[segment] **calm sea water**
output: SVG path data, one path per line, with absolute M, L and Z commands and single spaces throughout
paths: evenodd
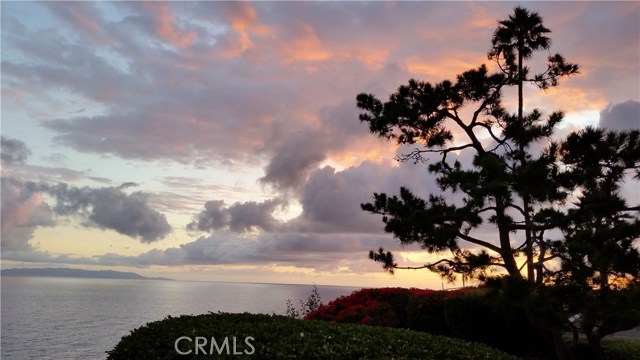
M 169 315 L 198 314 L 213 312 L 240 312 L 285 314 L 287 298 L 298 304 L 298 299 L 305 300 L 313 290 L 311 285 L 293 285 L 240 283 L 162 281 L 93 279 L 28 277 L 17 277 L 3 276 L 1 280 L 1 339 L 0 356 L 3 360 L 20 359 L 105 359 L 107 351 L 113 348 L 121 338 L 132 330 L 151 321 L 160 320 Z M 349 287 L 317 286 L 324 303 L 357 290 Z

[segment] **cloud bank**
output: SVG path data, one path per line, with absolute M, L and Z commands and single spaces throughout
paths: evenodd
M 365 258 L 368 250 L 379 246 L 403 250 L 384 230 L 380 218 L 361 211 L 359 204 L 370 201 L 374 192 L 396 193 L 404 185 L 423 197 L 440 192 L 423 164 L 396 164 L 393 156 L 406 150 L 373 137 L 359 120 L 354 96 L 365 91 L 383 98 L 411 78 L 437 82 L 484 63 L 494 27 L 512 11 L 513 3 L 369 2 L 252 2 L 111 2 L 33 3 L 7 2 L 2 10 L 2 177 L 2 259 L 130 266 L 232 264 L 276 264 L 334 270 L 344 266 L 356 271 L 379 270 Z M 595 114 L 590 124 L 613 130 L 638 129 L 640 101 L 639 4 L 631 2 L 541 3 L 527 5 L 540 13 L 551 32 L 552 50 L 581 65 L 581 74 L 562 82 L 558 89 L 539 93 L 527 88 L 527 108 L 539 107 L 545 113 L 561 109 L 570 114 Z M 48 254 L 36 248 L 37 229 L 54 227 L 68 221 L 87 229 L 112 231 L 128 238 L 118 253 L 96 253 L 88 257 Z M 457 158 L 468 164 L 469 156 L 463 151 Z M 492 233 L 483 228 L 481 236 L 491 239 Z M 514 106 L 512 92 L 504 105 Z M 135 243 L 137 251 L 125 249 Z

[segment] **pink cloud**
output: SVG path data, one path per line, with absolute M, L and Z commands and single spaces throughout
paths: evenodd
M 302 23 L 298 23 L 295 27 L 296 36 L 283 44 L 283 56 L 285 62 L 294 61 L 321 61 L 326 60 L 332 56 L 332 52 L 318 37 L 315 31 L 310 25 Z
M 50 226 L 54 225 L 53 214 L 50 208 L 39 193 L 12 178 L 3 176 L 2 180 L 0 184 L 1 188 L 2 201 L 1 205 L 1 230 L 2 236 L 1 247 L 3 251 L 12 250 L 28 250 L 33 249 L 29 243 L 37 227 L 42 226 Z
M 176 23 L 175 17 L 169 8 L 167 3 L 154 2 L 150 3 L 144 3 L 144 7 L 153 13 L 154 17 L 156 34 L 163 40 L 178 48 L 184 48 L 190 45 L 195 41 L 196 37 L 195 33 L 181 29 Z
M 109 41 L 107 35 L 99 22 L 76 7 L 69 7 L 69 15 L 72 21 L 80 30 L 83 34 L 94 41 L 99 42 L 104 42 Z
M 270 27 L 261 23 L 258 17 L 256 9 L 249 2 L 234 2 L 232 3 L 226 3 L 223 5 L 225 13 L 230 20 L 230 26 L 234 33 L 232 41 L 226 44 L 227 47 L 223 54 L 227 57 L 234 57 L 238 56 L 247 50 L 253 47 L 252 36 L 264 37 L 273 34 L 273 29 Z
M 493 31 L 497 23 L 497 20 L 494 15 L 490 13 L 487 8 L 472 2 L 468 4 L 471 8 L 471 19 L 465 23 L 472 28 L 489 30 Z
M 490 65 L 485 54 L 481 53 L 464 51 L 459 50 L 447 54 L 443 57 L 437 58 L 425 58 L 421 56 L 410 56 L 404 62 L 407 69 L 411 74 L 415 74 L 420 78 L 427 79 L 431 82 L 441 81 L 445 79 L 455 79 L 455 76 L 464 72 L 470 69 L 476 68 L 483 64 Z
M 384 65 L 387 58 L 393 49 L 384 47 L 364 45 L 362 44 L 354 44 L 341 51 L 341 55 L 346 59 L 352 58 L 364 64 L 368 68 L 372 70 L 380 70 Z
M 290 196 L 306 196 L 304 215 L 291 224 L 293 236 L 307 231 L 353 231 L 371 228 L 371 220 L 358 210 L 358 203 L 369 200 L 374 191 L 396 191 L 400 184 L 419 189 L 416 180 L 429 178 L 424 167 L 413 172 L 391 165 L 396 151 L 406 151 L 370 135 L 366 125 L 358 122 L 355 94 L 369 91 L 383 99 L 412 77 L 435 83 L 487 62 L 486 55 L 495 23 L 512 12 L 512 3 L 382 3 L 316 2 L 298 3 L 202 2 L 138 4 L 117 2 L 108 6 L 72 4 L 49 6 L 63 26 L 45 31 L 12 13 L 3 24 L 4 46 L 11 51 L 3 63 L 3 92 L 10 95 L 7 111 L 24 112 L 31 116 L 7 116 L 7 133 L 28 130 L 31 122 L 60 149 L 134 160 L 142 167 L 148 162 L 176 162 L 203 166 L 252 169 L 252 181 L 260 176 L 283 189 L 297 188 Z M 581 74 L 544 93 L 527 87 L 527 107 L 537 106 L 545 113 L 558 109 L 570 111 L 603 109 L 608 103 L 638 99 L 638 60 L 637 4 L 581 3 L 577 5 L 534 3 L 531 10 L 539 11 L 552 32 L 553 49 L 582 66 Z M 166 211 L 193 211 L 208 191 L 172 185 L 154 201 Z M 376 240 L 352 249 L 352 256 L 366 258 L 367 249 L 384 244 Z M 230 198 L 248 196 L 247 189 L 229 191 L 218 197 L 228 202 Z M 296 243 L 296 238 L 266 238 L 304 249 L 312 243 Z M 513 112 L 514 89 L 505 92 L 505 105 Z M 66 94 L 77 97 L 89 111 L 70 112 L 79 107 Z M 38 199 L 30 198 L 32 209 L 39 209 Z M 93 170 L 106 177 L 99 162 Z M 532 70 L 539 71 L 544 64 L 532 63 Z M 116 19 L 108 9 L 126 15 Z M 250 196 L 266 196 L 263 188 Z M 109 37 L 113 42 L 98 42 L 101 36 Z M 355 237 L 335 237 L 341 243 Z M 327 165 L 338 170 L 317 170 Z M 344 250 L 330 241 L 328 247 Z M 240 251 L 238 261 L 248 258 Z

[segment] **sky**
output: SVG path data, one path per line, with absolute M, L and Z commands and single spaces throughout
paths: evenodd
M 396 193 L 405 185 L 421 196 L 440 192 L 424 164 L 398 163 L 394 158 L 405 150 L 370 134 L 366 125 L 359 122 L 355 96 L 365 91 L 383 99 L 412 78 L 436 83 L 483 64 L 492 65 L 486 56 L 494 29 L 518 4 L 540 14 L 551 33 L 551 50 L 538 55 L 543 59 L 556 51 L 580 66 L 580 74 L 560 82 L 560 87 L 544 91 L 526 87 L 525 109 L 539 108 L 544 113 L 562 109 L 567 114 L 558 137 L 591 125 L 615 130 L 640 129 L 640 2 L 623 2 L 5 2 L 1 2 L 2 267 L 64 267 L 120 270 L 184 280 L 236 281 L 363 286 L 402 286 L 440 288 L 442 281 L 427 271 L 400 271 L 391 277 L 367 257 L 368 251 L 380 247 L 394 251 L 402 264 L 421 264 L 434 258 L 414 246 L 403 247 L 384 230 L 380 217 L 361 211 L 360 204 L 371 200 L 374 192 Z M 626 196 L 640 198 L 637 182 L 625 187 Z M 490 242 L 496 235 L 490 228 L 482 228 L 481 235 Z M 506 94 L 506 106 L 515 113 L 513 92 Z

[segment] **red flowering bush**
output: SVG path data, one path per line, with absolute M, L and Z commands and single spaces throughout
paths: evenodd
M 411 288 L 379 288 L 377 289 L 363 289 L 346 296 L 341 297 L 325 305 L 321 305 L 306 316 L 305 320 L 319 320 L 342 323 L 353 323 L 401 328 L 407 328 L 438 333 L 447 333 L 442 329 L 446 328 L 444 316 L 444 302 L 447 298 L 460 294 L 464 290 L 448 291 L 440 291 Z
M 522 310 L 513 309 L 509 313 L 495 304 L 495 296 L 486 288 L 467 288 L 451 291 L 444 291 L 398 288 L 382 288 L 380 289 L 363 289 L 337 299 L 325 305 L 321 305 L 306 316 L 304 320 L 320 320 L 341 323 L 351 323 L 409 329 L 485 343 L 516 355 L 538 354 L 530 348 L 539 343 Z

